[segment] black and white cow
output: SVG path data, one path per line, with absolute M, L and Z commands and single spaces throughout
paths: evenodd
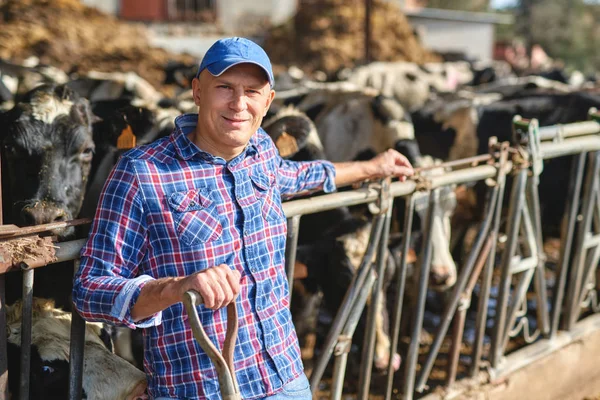
M 69 381 L 69 360 L 71 321 L 71 314 L 55 307 L 52 301 L 34 298 L 33 309 L 31 343 L 30 398 L 38 400 L 61 399 L 68 399 Z M 83 398 L 102 400 L 142 400 L 148 398 L 144 393 L 147 385 L 145 374 L 109 350 L 110 339 L 99 324 L 88 323 L 85 330 L 83 385 Z M 9 392 L 13 399 L 20 398 L 20 368 L 22 304 L 18 302 L 7 308 L 8 367 L 9 375 Z

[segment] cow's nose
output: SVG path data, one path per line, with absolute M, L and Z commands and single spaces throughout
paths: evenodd
M 430 285 L 434 288 L 440 288 L 444 289 L 453 286 L 456 280 L 456 275 L 452 272 L 452 268 L 448 267 L 440 266 L 436 266 L 432 265 L 430 275 Z
M 38 203 L 34 206 L 28 207 L 24 207 L 21 212 L 22 221 L 27 225 L 37 225 L 67 220 L 67 213 L 65 210 L 54 205 Z

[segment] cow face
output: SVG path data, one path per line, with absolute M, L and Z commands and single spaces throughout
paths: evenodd
M 94 145 L 91 126 L 91 113 L 87 100 L 80 98 L 65 86 L 44 85 L 33 90 L 18 105 L 3 115 L 4 129 L 0 135 L 2 164 L 2 181 L 3 209 L 6 222 L 24 226 L 70 220 L 78 215 L 82 204 L 94 150 Z M 52 232 L 61 237 L 71 234 L 73 227 Z
M 439 193 L 439 201 L 432 217 L 433 221 L 432 229 L 430 233 L 430 238 L 432 245 L 432 250 L 430 276 L 430 285 L 433 289 L 444 290 L 454 285 L 457 278 L 457 267 L 450 251 L 451 233 L 451 219 L 457 204 L 456 195 L 454 191 L 455 187 L 453 185 L 440 188 Z M 415 211 L 421 222 L 426 221 L 429 199 L 429 193 L 423 192 L 417 192 L 415 195 Z M 434 165 L 434 160 L 430 157 L 422 157 L 417 163 L 417 166 L 424 167 Z M 435 168 L 423 171 L 422 174 L 431 176 L 443 174 L 443 168 Z
M 41 399 L 68 399 L 69 357 L 71 314 L 55 308 L 50 300 L 34 298 L 32 318 L 30 393 L 30 398 Z M 124 399 L 129 400 L 144 399 L 146 384 L 144 373 L 108 350 L 101 336 L 101 327 L 97 324 L 87 324 L 85 333 L 83 387 L 83 398 L 102 400 Z M 19 302 L 7 307 L 9 389 L 13 398 L 19 398 L 21 326 L 22 304 Z

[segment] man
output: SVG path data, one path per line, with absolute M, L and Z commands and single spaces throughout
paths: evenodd
M 412 174 L 412 167 L 405 157 L 391 149 L 370 161 L 333 164 L 325 161 L 297 163 L 281 160 L 273 143 L 259 126 L 274 97 L 272 67 L 264 50 L 245 38 L 230 38 L 217 41 L 205 54 L 192 85 L 193 97 L 200 113 L 178 116 L 172 136 L 129 151 L 119 160 L 105 186 L 87 244 L 82 249 L 81 267 L 75 277 L 73 297 L 76 308 L 86 319 L 144 329 L 145 366 L 150 397 L 154 399 L 185 399 L 218 398 L 219 390 L 215 371 L 209 358 L 195 342 L 181 300 L 185 291 L 193 289 L 200 293 L 206 303 L 198 308 L 202 325 L 212 340 L 222 346 L 226 329 L 226 306 L 238 296 L 239 331 L 234 356 L 236 374 L 242 398 L 311 398 L 310 388 L 303 371 L 297 339 L 289 312 L 288 289 L 284 268 L 286 222 L 281 203 L 281 195 L 320 190 L 330 192 L 339 186 L 366 179 L 394 175 L 403 178 Z

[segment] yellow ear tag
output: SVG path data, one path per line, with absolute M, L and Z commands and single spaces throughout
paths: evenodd
M 281 157 L 286 157 L 290 156 L 294 154 L 298 151 L 298 145 L 296 139 L 291 135 L 286 132 L 283 132 L 276 141 L 276 146 L 279 151 Z
M 132 131 L 130 125 L 127 125 L 122 131 L 120 135 L 117 140 L 117 149 L 130 149 L 136 146 L 136 138 Z

